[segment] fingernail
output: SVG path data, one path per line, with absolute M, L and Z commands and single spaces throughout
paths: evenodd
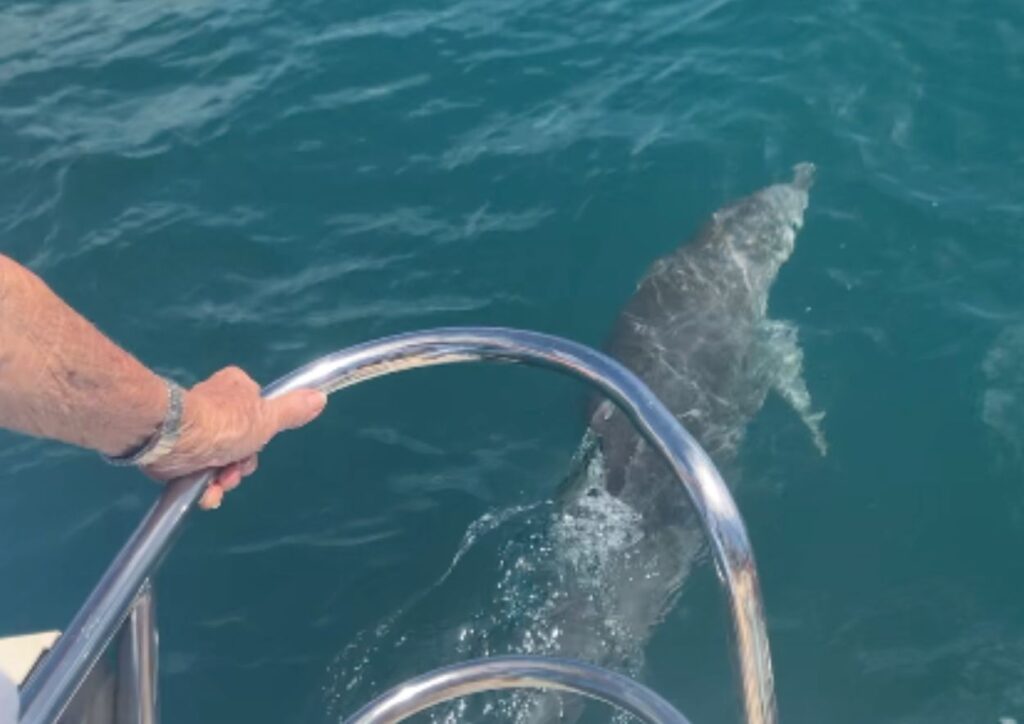
M 221 502 L 223 498 L 223 493 L 217 488 L 211 485 L 204 493 L 200 501 L 200 506 L 206 510 L 212 510 L 220 507 Z

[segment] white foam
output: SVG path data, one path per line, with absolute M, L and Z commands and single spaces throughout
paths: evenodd
M 555 515 L 552 528 L 553 541 L 559 557 L 577 576 L 577 584 L 590 588 L 600 588 L 604 583 L 604 577 L 613 558 L 620 556 L 642 538 L 642 516 L 626 503 L 607 492 L 604 486 L 605 469 L 602 455 L 599 450 L 592 455 L 584 472 L 586 492 L 565 509 Z

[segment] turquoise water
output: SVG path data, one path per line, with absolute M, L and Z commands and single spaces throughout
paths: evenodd
M 1024 716 L 1024 457 L 1024 134 L 1024 8 L 1013 2 L 796 3 L 534 0 L 153 2 L 7 0 L 0 13 L 0 248 L 38 270 L 69 301 L 144 360 L 185 383 L 237 362 L 264 382 L 321 353 L 388 333 L 448 324 L 498 324 L 540 329 L 598 346 L 645 268 L 731 199 L 788 176 L 791 164 L 812 160 L 819 168 L 803 232 L 772 293 L 771 314 L 799 324 L 810 391 L 826 414 L 830 454 L 821 459 L 790 409 L 771 399 L 748 429 L 737 492 L 761 565 L 783 722 L 990 722 Z M 545 506 L 563 477 L 583 429 L 585 394 L 570 382 L 515 368 L 460 368 L 411 374 L 339 394 L 316 425 L 272 444 L 257 475 L 218 514 L 195 516 L 159 576 L 165 722 L 332 721 L 387 685 L 456 655 L 436 642 L 462 617 L 490 611 L 504 553 L 531 540 L 518 506 Z M 0 442 L 0 634 L 62 626 L 156 494 L 156 488 L 131 472 L 110 470 L 90 454 L 6 435 Z M 704 564 L 649 644 L 641 676 L 699 723 L 735 721 L 724 621 L 712 571 Z M 470 529 L 468 551 L 440 584 Z

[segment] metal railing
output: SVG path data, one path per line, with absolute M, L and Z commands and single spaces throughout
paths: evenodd
M 159 724 L 158 687 L 158 651 L 155 598 L 151 582 L 146 580 L 125 623 L 126 631 L 123 639 L 120 663 L 119 679 L 122 685 L 117 688 L 123 694 L 119 697 L 117 719 L 122 724 Z
M 440 703 L 476 693 L 505 689 L 534 688 L 572 692 L 603 701 L 630 713 L 642 721 L 660 724 L 689 724 L 688 720 L 658 694 L 629 677 L 581 662 L 535 656 L 496 656 L 483 659 L 477 659 L 442 668 L 409 680 L 389 690 L 351 716 L 344 724 L 394 724 Z
M 771 661 L 756 566 L 743 520 L 721 476 L 704 451 L 638 377 L 611 358 L 589 347 L 550 335 L 502 328 L 450 328 L 410 333 L 363 344 L 335 352 L 294 371 L 263 389 L 267 398 L 303 388 L 317 388 L 328 393 L 394 372 L 460 362 L 493 361 L 520 362 L 553 369 L 587 381 L 620 407 L 652 447 L 662 455 L 688 495 L 704 528 L 730 608 L 734 650 L 745 716 L 747 724 L 776 724 L 776 709 Z M 198 501 L 213 475 L 207 473 L 188 476 L 171 482 L 115 558 L 75 617 L 22 691 L 22 724 L 48 724 L 58 717 L 126 618 L 134 612 L 141 592 L 169 549 L 184 519 Z M 137 677 L 138 682 L 149 682 L 148 719 L 140 717 L 139 722 L 155 722 L 155 661 L 150 660 L 150 671 Z M 534 666 L 534 677 L 553 687 L 559 682 L 539 659 L 522 659 Z M 360 724 L 394 721 L 363 717 Z M 147 651 L 155 652 L 155 640 Z

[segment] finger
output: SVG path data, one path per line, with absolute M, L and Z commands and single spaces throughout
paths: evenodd
M 323 410 L 326 405 L 327 397 L 323 392 L 315 389 L 304 389 L 294 391 L 275 399 L 267 401 L 270 421 L 274 428 L 270 431 L 271 436 L 281 430 L 299 428 L 314 420 Z
M 199 504 L 202 509 L 207 510 L 212 510 L 220 507 L 224 493 L 223 489 L 216 483 L 212 483 L 204 492 Z
M 219 470 L 214 482 L 224 492 L 232 490 L 240 484 L 242 477 L 242 467 L 240 463 L 233 463 Z
M 257 455 L 252 455 L 239 463 L 242 477 L 248 476 L 255 472 L 258 466 L 258 459 Z

